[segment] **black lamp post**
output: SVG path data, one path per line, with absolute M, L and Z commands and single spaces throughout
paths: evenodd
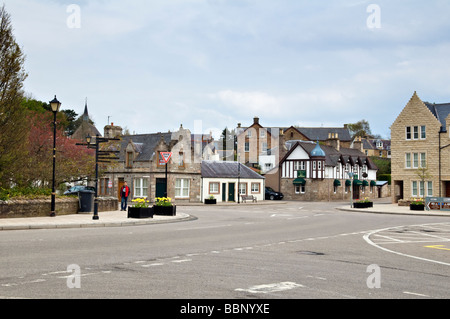
M 50 216 L 52 217 L 56 217 L 56 192 L 55 187 L 56 181 L 55 183 L 56 167 L 56 125 L 57 125 L 56 121 L 57 113 L 59 112 L 61 104 L 57 99 L 55 94 L 55 98 L 51 101 L 49 102 L 53 113 L 54 114 L 54 118 L 53 125 L 54 123 L 53 142 L 53 166 L 52 185 L 51 206 L 51 212 Z
M 94 146 L 96 159 L 95 160 L 95 190 L 94 209 L 94 213 L 93 220 L 99 220 L 98 209 L 98 162 L 99 162 L 98 158 L 99 150 L 100 137 L 98 134 L 96 137 Z M 86 143 L 90 146 L 92 142 L 92 137 L 88 134 L 86 138 Z

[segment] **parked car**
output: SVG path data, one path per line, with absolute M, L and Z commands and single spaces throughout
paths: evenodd
M 281 200 L 285 197 L 284 196 L 281 192 L 277 192 L 273 190 L 273 189 L 269 187 L 265 187 L 265 199 L 268 200 Z
M 81 191 L 94 191 L 95 193 L 95 187 L 83 186 L 76 186 L 72 187 L 66 191 L 65 190 L 64 195 L 79 195 L 77 194 Z

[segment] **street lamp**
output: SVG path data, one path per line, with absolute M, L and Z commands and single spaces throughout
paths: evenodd
M 355 174 L 356 173 L 351 172 L 347 172 L 348 175 L 351 179 L 351 198 L 350 200 L 351 208 L 353 208 L 353 181 Z
M 56 192 L 55 187 L 56 181 L 55 183 L 56 169 L 56 127 L 57 113 L 59 112 L 61 104 L 57 99 L 55 94 L 55 98 L 51 101 L 49 102 L 53 113 L 54 114 L 54 118 L 53 125 L 54 123 L 53 142 L 53 164 L 52 185 L 51 206 L 51 212 L 50 217 L 56 217 Z

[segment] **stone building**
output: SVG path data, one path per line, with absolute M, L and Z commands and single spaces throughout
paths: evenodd
M 329 141 L 330 134 L 333 134 L 333 139 L 342 147 L 350 147 L 352 140 L 349 131 L 347 127 L 299 127 L 295 126 L 287 127 L 266 127 L 262 126 L 258 117 L 253 118 L 253 124 L 248 127 L 242 127 L 239 122 L 236 132 L 237 136 L 237 154 L 240 158 L 240 162 L 246 164 L 247 166 L 260 169 L 264 173 L 276 167 L 287 151 L 285 147 L 285 141 L 294 140 L 311 141 L 325 143 Z
M 327 201 L 350 200 L 353 193 L 353 199 L 370 198 L 377 198 L 382 196 L 381 190 L 376 183 L 377 166 L 358 149 L 340 147 L 337 137 L 330 133 L 328 145 L 322 145 L 318 142 L 304 141 L 287 141 L 286 145 L 288 152 L 279 163 L 279 167 L 266 174 L 266 185 L 284 194 L 284 199 L 289 200 L 318 201 Z M 348 172 L 356 174 L 353 179 L 349 177 Z
M 120 198 L 119 190 L 126 181 L 131 190 L 131 198 L 146 198 L 153 201 L 158 197 L 164 197 L 166 189 L 166 166 L 162 159 L 161 152 L 169 152 L 173 153 L 167 168 L 167 196 L 173 199 L 174 203 L 187 202 L 201 202 L 201 166 L 202 156 L 209 155 L 196 152 L 192 140 L 191 132 L 181 126 L 177 132 L 173 132 L 149 134 L 121 136 L 121 141 L 116 144 L 120 152 L 118 163 L 109 166 L 100 181 L 102 195 L 116 195 Z M 108 126 L 104 136 L 114 135 L 115 130 Z
M 438 104 L 423 102 L 415 91 L 412 97 L 391 126 L 392 178 L 392 201 L 396 203 L 402 200 L 408 201 L 413 198 L 421 198 L 429 196 L 450 197 L 450 147 L 450 128 L 450 103 L 444 104 Z
M 101 134 L 98 130 L 92 123 L 89 116 L 88 107 L 87 103 L 86 101 L 84 113 L 81 117 L 81 124 L 76 130 L 70 138 L 85 142 L 86 138 L 88 135 L 95 139 L 96 135 L 101 136 Z

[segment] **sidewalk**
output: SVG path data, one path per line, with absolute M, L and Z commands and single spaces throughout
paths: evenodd
M 426 216 L 437 216 L 450 217 L 450 212 L 430 211 L 411 211 L 409 206 L 398 206 L 397 204 L 385 203 L 379 203 L 375 202 L 373 208 L 359 209 L 351 208 L 349 203 L 347 206 L 336 207 L 339 210 L 344 211 L 348 211 L 362 213 L 385 214 L 399 214 L 403 215 Z
M 18 218 L 8 219 L 0 219 L 0 231 L 14 230 L 45 229 L 80 228 L 107 227 L 115 227 L 130 226 L 145 225 L 177 222 L 195 220 L 196 218 L 187 214 L 181 213 L 177 213 L 177 216 L 154 216 L 154 218 L 144 219 L 128 219 L 126 211 L 114 211 L 110 212 L 103 212 L 99 213 L 99 220 L 95 221 L 93 219 L 93 213 L 89 214 L 84 214 L 68 215 L 53 217 Z

